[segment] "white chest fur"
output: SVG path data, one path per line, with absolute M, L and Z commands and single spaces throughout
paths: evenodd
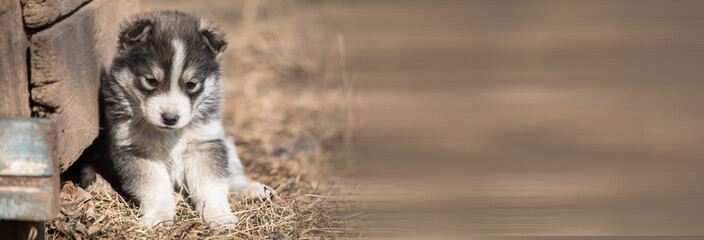
M 168 178 L 178 189 L 184 185 L 184 177 L 187 170 L 185 166 L 193 166 L 198 164 L 188 164 L 189 159 L 184 158 L 184 154 L 188 148 L 190 144 L 196 144 L 200 142 L 220 139 L 226 140 L 223 128 L 220 121 L 212 120 L 204 124 L 198 123 L 194 123 L 182 129 L 175 131 L 161 131 L 154 129 L 147 129 L 142 125 L 131 124 L 131 121 L 125 122 L 123 126 L 117 126 L 118 132 L 116 135 L 121 145 L 132 145 L 137 146 L 149 152 L 148 156 L 154 159 L 148 159 L 157 163 L 164 164 L 167 170 Z

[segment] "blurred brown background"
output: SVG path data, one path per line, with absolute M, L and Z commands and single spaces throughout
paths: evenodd
M 410 1 L 326 1 L 326 16 L 338 27 L 346 52 L 346 68 L 355 87 L 360 129 L 355 137 L 355 158 L 363 162 L 362 184 L 367 202 L 369 237 L 395 236 L 424 238 L 441 234 L 446 237 L 465 238 L 469 235 L 528 236 L 704 236 L 704 127 L 704 28 L 704 1 L 674 0 L 651 1 L 595 0 L 528 1 L 522 0 L 483 1 Z

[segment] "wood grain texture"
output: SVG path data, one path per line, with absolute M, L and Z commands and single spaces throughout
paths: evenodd
M 37 117 L 46 117 L 53 120 L 57 135 L 57 151 L 59 166 L 62 171 L 68 168 L 92 142 L 97 137 L 99 125 L 98 96 L 100 77 L 106 73 L 115 51 L 120 22 L 137 10 L 136 1 L 118 1 L 96 0 L 85 5 L 69 17 L 47 29 L 32 36 L 30 51 L 31 61 L 31 76 L 33 112 Z
M 23 14 L 25 25 L 29 28 L 36 28 L 44 26 L 51 23 L 64 16 L 71 13 L 83 4 L 89 0 L 23 0 L 22 3 Z
M 26 56 L 26 50 L 28 45 L 28 41 L 23 30 L 22 19 L 22 13 L 19 1 L 13 0 L 0 0 L 0 105 L 0 117 L 5 116 L 29 117 L 31 113 L 29 105 L 29 99 Z

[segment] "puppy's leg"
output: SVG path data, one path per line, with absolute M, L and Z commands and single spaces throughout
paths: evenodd
M 234 227 L 238 223 L 238 219 L 232 214 L 228 199 L 228 183 L 229 171 L 227 168 L 227 148 L 221 139 L 192 143 L 189 145 L 184 155 L 186 184 L 191 195 L 191 198 L 196 209 L 202 218 L 212 226 L 228 228 Z
M 245 177 L 244 170 L 232 139 L 224 142 L 228 149 L 228 165 L 230 173 L 229 184 L 229 191 L 240 195 L 246 198 L 257 199 L 266 199 L 274 191 L 259 182 L 251 182 Z
M 168 225 L 172 225 L 175 214 L 176 202 L 173 189 L 173 185 L 170 180 L 167 168 L 162 162 L 136 158 L 132 158 L 120 167 L 121 175 L 123 178 L 123 185 L 124 189 L 138 200 L 141 205 L 141 210 L 142 216 L 141 223 L 146 226 L 150 227 Z

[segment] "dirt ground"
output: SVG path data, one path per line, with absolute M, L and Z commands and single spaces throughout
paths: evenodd
M 360 233 L 359 204 L 356 200 L 357 184 L 351 177 L 356 170 L 348 157 L 355 119 L 349 107 L 354 91 L 347 78 L 344 63 L 344 42 L 325 22 L 321 1 L 226 1 L 146 0 L 141 2 L 141 10 L 161 9 L 180 10 L 197 14 L 210 21 L 226 33 L 229 44 L 222 60 L 222 78 L 225 89 L 226 102 L 223 108 L 223 119 L 226 130 L 234 139 L 249 178 L 273 187 L 277 193 L 273 199 L 262 201 L 248 201 L 231 198 L 233 210 L 240 222 L 235 229 L 220 230 L 208 228 L 183 198 L 179 203 L 176 219 L 172 227 L 149 229 L 139 226 L 139 208 L 134 202 L 124 200 L 102 178 L 84 190 L 72 182 L 64 183 L 61 193 L 61 217 L 48 222 L 48 239 L 282 239 L 319 239 L 356 237 Z

